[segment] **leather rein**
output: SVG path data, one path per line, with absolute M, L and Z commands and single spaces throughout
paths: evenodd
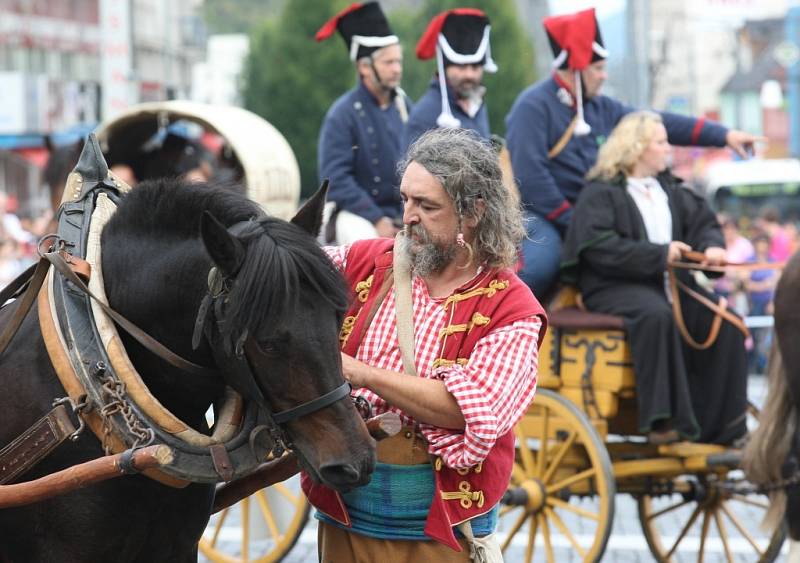
M 728 301 L 723 295 L 717 303 L 693 289 L 678 278 L 676 270 L 680 269 L 716 272 L 726 272 L 732 269 L 748 271 L 769 269 L 782 270 L 785 262 L 774 262 L 737 263 L 729 262 L 718 265 L 705 264 L 706 258 L 704 253 L 696 251 L 682 251 L 681 260 L 668 262 L 667 269 L 673 312 L 677 327 L 685 342 L 691 347 L 698 350 L 704 350 L 710 348 L 717 339 L 723 319 L 728 321 L 747 337 L 751 336 L 750 332 L 740 317 L 728 309 Z M 707 337 L 701 343 L 694 339 L 687 329 L 680 304 L 679 294 L 681 290 L 710 310 L 715 314 Z

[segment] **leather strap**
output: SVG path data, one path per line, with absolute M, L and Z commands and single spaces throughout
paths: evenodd
M 0 485 L 11 481 L 28 470 L 45 457 L 60 444 L 76 431 L 64 404 L 59 404 L 43 417 L 38 420 L 30 427 L 0 451 Z
M 667 267 L 673 312 L 677 327 L 685 342 L 694 349 L 703 350 L 712 346 L 718 336 L 722 320 L 727 320 L 743 333 L 746 338 L 750 336 L 750 332 L 740 317 L 731 312 L 727 307 L 727 301 L 723 296 L 718 304 L 694 290 L 678 279 L 675 270 L 679 268 L 686 269 L 723 272 L 731 268 L 747 270 L 774 269 L 783 269 L 784 263 L 727 263 L 718 266 L 702 264 L 707 259 L 702 252 L 694 251 L 683 251 L 682 255 L 683 261 L 677 261 L 669 262 Z M 691 335 L 686 327 L 680 304 L 679 289 L 715 313 L 708 335 L 703 342 L 696 341 Z
M 547 155 L 548 159 L 552 160 L 562 152 L 572 137 L 577 123 L 577 113 L 576 115 L 569 124 L 567 128 L 553 147 L 548 151 Z
M 18 307 L 11 319 L 0 335 L 0 355 L 4 352 L 18 330 L 36 298 L 46 278 L 50 266 L 46 260 L 42 259 L 37 263 L 32 265 L 0 291 L 0 306 L 10 299 L 18 296 L 20 291 L 25 288 Z M 91 271 L 90 265 L 84 260 L 73 256 L 62 250 L 60 253 L 71 270 L 75 271 L 80 278 L 88 281 Z
M 27 284 L 25 291 L 19 301 L 19 305 L 8 323 L 0 334 L 0 354 L 2 354 L 14 337 L 36 298 L 49 270 L 49 264 L 43 259 L 30 267 L 7 286 L 0 293 L 0 304 L 4 303 L 9 299 L 18 294 L 19 290 Z

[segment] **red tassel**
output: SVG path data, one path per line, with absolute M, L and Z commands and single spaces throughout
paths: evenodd
M 336 30 L 340 19 L 349 13 L 357 10 L 362 7 L 362 3 L 354 3 L 340 12 L 327 21 L 316 33 L 315 38 L 318 42 L 329 38 Z

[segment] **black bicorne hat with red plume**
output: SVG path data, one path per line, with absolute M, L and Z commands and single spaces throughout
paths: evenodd
M 545 18 L 543 22 L 554 57 L 553 67 L 562 70 L 570 70 L 575 72 L 575 90 L 576 106 L 578 122 L 575 127 L 574 134 L 579 136 L 588 134 L 591 128 L 583 117 L 582 85 L 580 76 L 580 72 L 594 62 L 608 58 L 608 53 L 603 44 L 594 8 L 590 8 L 576 13 Z
M 375 51 L 386 46 L 399 43 L 399 39 L 393 34 L 388 22 L 384 15 L 380 6 L 376 1 L 366 3 L 354 3 L 337 14 L 325 23 L 318 31 L 315 37 L 317 41 L 322 41 L 332 36 L 335 31 L 339 31 L 349 51 L 350 59 L 354 61 L 369 56 Z
M 481 10 L 470 8 L 458 8 L 443 12 L 434 17 L 421 37 L 416 48 L 417 57 L 422 60 L 430 59 L 436 56 L 442 102 L 442 112 L 437 119 L 437 124 L 442 127 L 458 127 L 461 123 L 452 113 L 447 98 L 444 67 L 448 65 L 482 65 L 486 72 L 493 73 L 497 71 L 497 67 L 491 55 L 489 18 Z

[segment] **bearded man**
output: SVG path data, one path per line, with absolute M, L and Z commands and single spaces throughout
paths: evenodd
M 481 10 L 469 8 L 458 8 L 443 12 L 433 18 L 417 44 L 416 53 L 419 59 L 424 60 L 436 57 L 437 69 L 428 89 L 414 106 L 405 129 L 404 146 L 408 146 L 424 132 L 439 127 L 457 127 L 475 130 L 482 138 L 489 139 L 490 131 L 487 106 L 485 100 L 486 89 L 482 84 L 484 72 L 493 73 L 498 69 L 491 56 L 489 18 Z
M 400 222 L 401 205 L 397 192 L 398 175 L 395 167 L 402 154 L 403 129 L 411 104 L 400 88 L 402 73 L 402 51 L 398 37 L 394 35 L 378 3 L 370 2 L 362 4 L 354 3 L 326 22 L 315 36 L 318 41 L 326 39 L 339 30 L 358 74 L 358 84 L 334 102 L 324 119 L 320 132 L 318 148 L 318 167 L 320 178 L 330 180 L 329 198 L 335 205 L 335 211 L 328 210 L 327 220 L 335 222 L 335 236 L 329 236 L 327 242 L 337 241 L 342 244 L 365 238 L 395 236 Z
M 354 394 L 368 403 L 374 415 L 389 411 L 399 413 L 405 427 L 398 435 L 378 443 L 378 466 L 370 484 L 341 495 L 303 477 L 304 492 L 318 509 L 320 562 L 377 561 L 384 563 L 415 561 L 470 561 L 470 548 L 500 550 L 492 534 L 497 523 L 498 503 L 509 482 L 514 456 L 514 426 L 532 401 L 536 389 L 538 346 L 547 329 L 544 311 L 527 286 L 512 271 L 523 232 L 521 211 L 505 188 L 494 150 L 473 132 L 461 129 L 438 129 L 427 132 L 411 146 L 401 168 L 404 231 L 396 238 L 360 241 L 348 246 L 327 248 L 328 254 L 344 274 L 353 292 L 353 302 L 341 329 L 343 373 L 353 386 Z M 480 502 L 458 496 L 466 486 L 480 496 Z

